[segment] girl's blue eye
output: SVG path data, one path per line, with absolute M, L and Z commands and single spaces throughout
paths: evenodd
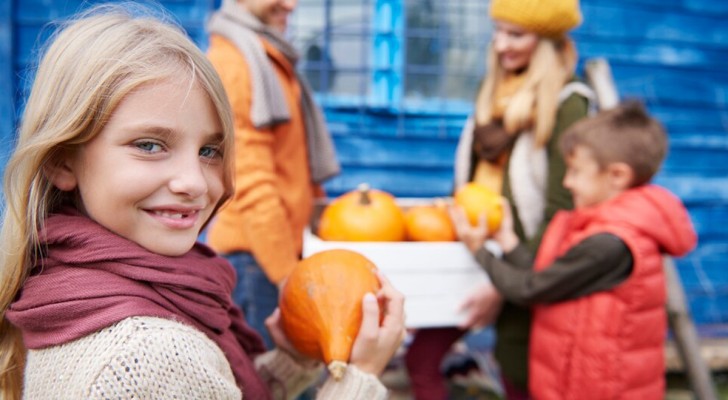
M 221 156 L 220 148 L 217 146 L 207 146 L 200 149 L 199 154 L 201 157 L 208 158 L 216 158 L 220 156 Z
M 134 143 L 135 147 L 136 147 L 141 150 L 150 153 L 154 153 L 158 152 L 162 150 L 162 148 L 161 144 L 151 141 L 141 141 Z

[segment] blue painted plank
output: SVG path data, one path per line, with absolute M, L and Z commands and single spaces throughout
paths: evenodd
M 649 111 L 666 126 L 668 132 L 679 132 L 701 130 L 710 131 L 720 131 L 726 129 L 726 121 L 728 121 L 728 108 L 718 109 L 711 109 L 703 107 L 697 107 L 690 105 L 654 104 L 649 104 Z
M 325 114 L 329 128 L 335 135 L 406 137 L 421 137 L 446 139 L 458 138 L 466 119 L 466 114 L 461 113 L 455 114 L 424 115 L 403 114 L 388 112 L 377 113 L 328 109 Z
M 690 44 L 684 44 L 667 41 L 662 42 L 637 40 L 626 42 L 616 40 L 612 38 L 597 36 L 580 35 L 574 34 L 580 54 L 583 58 L 600 57 L 625 63 L 631 63 L 652 66 L 656 68 L 672 67 L 695 68 L 703 70 L 710 70 L 728 62 L 728 51 L 724 48 L 715 48 L 701 47 Z
M 15 57 L 15 65 L 23 67 L 30 62 L 34 62 L 37 49 L 43 44 L 57 27 L 52 22 L 54 18 L 66 18 L 72 15 L 74 11 L 84 9 L 80 5 L 82 1 L 71 2 L 64 4 L 64 7 L 44 7 L 32 8 L 32 2 L 23 2 L 18 12 L 28 14 L 14 19 L 17 50 Z M 202 0 L 170 3 L 168 1 L 162 3 L 162 12 L 174 21 L 178 23 L 198 45 L 206 43 L 207 39 L 205 29 L 205 22 L 210 12 L 206 5 L 207 1 Z M 84 2 L 85 6 L 89 6 L 94 2 Z
M 659 42 L 668 41 L 672 43 L 693 45 L 703 47 L 724 48 L 728 47 L 728 31 L 724 27 L 724 17 L 707 14 L 698 15 L 678 12 L 677 10 L 651 9 L 637 9 L 617 3 L 612 3 L 608 5 L 596 5 L 584 4 L 582 8 L 585 22 L 574 32 L 578 36 L 596 36 L 618 41 L 635 40 L 643 41 L 652 40 Z
M 16 20 L 20 22 L 38 22 L 43 23 L 57 19 L 62 19 L 88 8 L 96 4 L 108 3 L 108 0 L 65 0 L 61 2 L 55 2 L 49 6 L 49 2 L 45 0 L 24 0 L 19 2 L 15 12 Z M 209 0 L 137 0 L 136 3 L 140 3 L 159 15 L 164 15 L 183 25 L 198 25 L 204 23 L 213 3 Z
M 611 67 L 620 94 L 624 97 L 639 97 L 649 103 L 658 104 L 682 104 L 686 105 L 725 109 L 728 105 L 728 73 L 716 68 L 710 71 L 684 68 L 670 68 L 666 67 L 656 68 L 649 66 L 613 61 Z
M 335 136 L 335 142 L 338 158 L 345 167 L 349 165 L 365 167 L 405 167 L 430 169 L 434 168 L 443 169 L 452 169 L 456 144 L 456 140 L 414 139 L 409 139 L 378 137 L 347 137 Z
M 725 17 L 728 13 L 728 2 L 724 1 L 708 0 L 683 0 L 683 3 L 686 10 L 693 12 L 697 14 L 706 14 Z
M 688 209 L 696 231 L 699 236 L 701 245 L 709 241 L 728 242 L 728 208 L 723 204 L 698 204 L 694 205 L 688 205 Z
M 581 0 L 582 6 L 595 5 L 603 5 L 612 6 L 616 5 L 623 8 L 636 9 L 644 9 L 665 12 L 703 15 L 720 16 L 728 14 L 728 2 L 717 0 Z
M 697 325 L 724 323 L 728 320 L 728 310 L 725 306 L 728 302 L 728 295 L 724 294 L 708 294 L 700 292 L 686 292 L 690 309 L 693 319 Z
M 690 174 L 694 175 L 698 174 L 704 177 L 717 177 L 728 176 L 728 150 L 724 149 L 703 147 L 693 147 L 671 146 L 667 157 L 662 167 L 662 173 L 671 175 Z
M 655 177 L 655 183 L 662 185 L 674 192 L 679 197 L 689 205 L 696 204 L 706 204 L 722 206 L 724 207 L 728 205 L 728 178 L 724 177 L 705 177 L 699 174 L 693 175 L 675 175 L 665 174 L 661 172 Z
M 452 170 L 430 170 L 399 168 L 368 168 L 350 167 L 345 169 L 341 175 L 326 183 L 325 187 L 328 196 L 334 197 L 354 189 L 361 183 L 365 182 L 378 189 L 384 190 L 398 197 L 431 197 L 446 196 L 452 192 Z

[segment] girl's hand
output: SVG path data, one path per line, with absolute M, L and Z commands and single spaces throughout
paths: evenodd
M 350 362 L 363 372 L 378 375 L 383 371 L 389 361 L 401 344 L 406 334 L 404 308 L 404 295 L 396 290 L 381 273 L 376 272 L 382 286 L 376 296 L 370 293 L 365 295 L 362 302 L 363 317 L 359 332 L 353 346 Z
M 458 238 L 464 243 L 471 253 L 475 254 L 484 244 L 488 236 L 487 219 L 485 214 L 479 216 L 478 223 L 475 227 L 471 226 L 464 210 L 461 206 L 451 204 L 448 208 L 448 212 L 452 221 Z
M 314 367 L 320 365 L 317 360 L 305 356 L 296 350 L 285 334 L 282 328 L 279 308 L 276 308 L 272 314 L 265 320 L 265 324 L 270 334 L 272 340 L 278 349 L 283 351 L 290 355 L 299 365 L 306 367 Z
M 502 297 L 491 283 L 487 282 L 479 286 L 468 295 L 459 308 L 461 312 L 465 311 L 467 314 L 465 320 L 457 326 L 462 329 L 479 329 L 491 324 L 497 316 L 500 310 L 502 303 Z

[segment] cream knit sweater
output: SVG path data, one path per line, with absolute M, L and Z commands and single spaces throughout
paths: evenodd
M 227 360 L 218 346 L 195 328 L 172 320 L 149 317 L 131 317 L 96 333 L 63 345 L 28 352 L 23 397 L 27 399 L 216 399 L 238 399 L 242 398 Z M 275 399 L 293 398 L 315 380 L 322 368 L 304 369 L 283 352 L 273 350 L 255 359 L 259 373 L 269 385 Z M 369 400 L 386 398 L 386 390 L 376 377 L 362 372 L 351 366 L 340 382 L 329 378 L 318 392 L 317 400 Z

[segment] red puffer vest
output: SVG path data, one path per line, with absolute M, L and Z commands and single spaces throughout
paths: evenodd
M 569 301 L 534 307 L 529 359 L 530 379 L 529 385 L 532 395 L 539 400 L 562 399 L 624 399 L 655 400 L 664 398 L 664 342 L 666 331 L 665 299 L 666 291 L 662 265 L 662 254 L 683 255 L 695 246 L 696 236 L 686 210 L 680 201 L 666 190 L 652 184 L 628 190 L 599 206 L 557 214 L 549 226 L 538 253 L 535 269 L 542 270 L 580 241 L 594 234 L 606 232 L 614 234 L 626 243 L 633 256 L 633 270 L 629 278 L 615 288 Z

